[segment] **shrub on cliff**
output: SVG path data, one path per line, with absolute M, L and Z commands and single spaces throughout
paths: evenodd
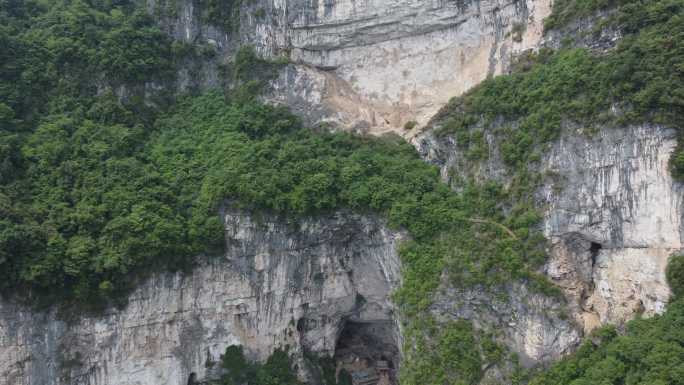
M 668 283 L 671 289 L 673 296 L 680 297 L 684 292 L 684 254 L 679 254 L 671 256 L 667 268 L 666 275 Z
M 233 345 L 228 347 L 222 356 L 221 366 L 225 373 L 219 381 L 218 385 L 301 385 L 297 378 L 292 362 L 287 352 L 277 348 L 268 359 L 264 363 L 250 362 L 245 358 L 242 346 Z
M 592 334 L 574 355 L 555 364 L 549 370 L 530 382 L 530 385 L 591 385 L 596 384 L 617 385 L 621 384 L 650 385 L 684 385 L 684 302 L 681 298 L 669 305 L 666 314 L 648 319 L 639 319 L 629 322 L 625 333 L 621 334 L 611 327 L 606 327 Z

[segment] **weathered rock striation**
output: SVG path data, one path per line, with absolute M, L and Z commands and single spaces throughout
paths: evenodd
M 381 219 L 343 212 L 291 223 L 282 218 L 229 211 L 224 214 L 226 228 L 227 250 L 223 257 L 201 258 L 197 267 L 190 273 L 156 273 L 134 290 L 123 310 L 109 309 L 105 314 L 85 316 L 69 322 L 60 319 L 55 310 L 41 312 L 6 300 L 0 302 L 0 385 L 46 385 L 69 384 L 96 385 L 185 385 L 190 377 L 200 379 L 213 378 L 221 371 L 217 364 L 226 347 L 233 344 L 243 345 L 250 359 L 264 360 L 277 348 L 287 349 L 298 362 L 301 377 L 313 384 L 320 383 L 306 361 L 304 353 L 332 357 L 343 363 L 350 356 L 367 356 L 371 361 L 388 360 L 394 371 L 401 365 L 401 316 L 391 301 L 391 293 L 402 281 L 397 246 L 406 237 L 403 233 L 389 230 Z M 456 292 L 446 285 L 436 299 L 431 311 L 442 320 L 465 318 L 484 328 L 498 327 L 503 333 L 503 342 L 529 364 L 548 362 L 571 350 L 579 341 L 580 332 L 562 318 L 560 302 L 527 291 L 522 285 L 514 288 L 518 301 L 491 301 L 487 294 L 476 290 L 466 293 Z
M 573 351 L 579 344 L 582 333 L 571 320 L 566 319 L 562 302 L 557 299 L 545 296 L 529 289 L 524 283 L 511 283 L 497 291 L 477 289 L 457 289 L 444 286 L 439 291 L 430 310 L 439 320 L 464 319 L 471 321 L 476 329 L 488 331 L 495 330 L 500 334 L 499 340 L 518 354 L 522 364 L 529 367 L 542 363 L 552 362 Z
M 538 46 L 542 40 L 542 21 L 550 12 L 551 0 L 315 0 L 260 0 L 241 3 L 236 13 L 234 30 L 227 32 L 202 19 L 202 10 L 191 0 L 175 1 L 173 16 L 164 19 L 172 36 L 182 41 L 211 44 L 216 47 L 222 60 L 228 61 L 239 45 L 251 44 L 264 56 L 285 56 L 291 62 L 271 84 L 272 88 L 266 100 L 288 105 L 313 125 L 325 123 L 338 127 L 377 134 L 392 132 L 411 137 L 452 97 L 459 95 L 488 77 L 505 72 L 515 54 Z M 151 12 L 168 2 L 161 0 L 147 0 Z M 209 71 L 204 74 L 209 84 L 216 81 L 217 75 Z
M 668 166 L 668 160 L 676 145 L 675 131 L 658 126 L 640 125 L 620 129 L 607 127 L 592 135 L 568 130 L 555 142 L 542 160 L 539 172 L 547 177 L 537 196 L 537 206 L 544 209 L 544 233 L 550 241 L 549 260 L 545 268 L 547 276 L 563 289 L 569 300 L 570 313 L 586 331 L 607 323 L 623 323 L 638 314 L 649 316 L 663 312 L 670 295 L 665 278 L 665 270 L 669 256 L 682 250 L 684 235 L 684 185 L 673 181 Z M 430 131 L 413 140 L 424 157 L 440 166 L 443 178 L 447 179 L 467 164 L 453 137 L 437 137 Z M 478 177 L 493 179 L 507 184 L 505 166 L 496 151 L 492 151 L 488 160 L 477 167 Z M 493 147 L 496 140 L 489 136 L 488 140 Z
M 227 244 L 227 254 L 219 258 L 206 258 L 190 273 L 157 273 L 135 290 L 122 310 L 111 309 L 102 315 L 84 317 L 70 323 L 60 320 L 54 312 L 35 312 L 27 307 L 0 300 L 0 385 L 19 385 L 85 384 L 92 385 L 186 385 L 191 375 L 200 378 L 212 377 L 221 355 L 230 344 L 242 344 L 251 359 L 265 359 L 277 348 L 288 348 L 302 363 L 304 349 L 315 354 L 333 356 L 340 335 L 347 324 L 379 324 L 395 346 L 401 346 L 399 326 L 389 295 L 400 282 L 400 265 L 395 246 L 405 236 L 387 229 L 379 219 L 354 215 L 346 212 L 294 223 L 267 217 L 259 218 L 239 212 L 227 212 L 225 216 Z M 400 364 L 396 355 L 394 365 Z
M 641 313 L 647 316 L 663 312 L 670 293 L 664 276 L 668 257 L 681 250 L 684 237 L 683 185 L 672 180 L 668 166 L 668 160 L 676 145 L 675 132 L 657 126 L 643 125 L 620 130 L 604 129 L 592 139 L 585 139 L 578 136 L 566 136 L 555 144 L 546 161 L 548 171 L 561 174 L 560 188 L 546 188 L 548 209 L 545 222 L 545 233 L 553 244 L 548 270 L 549 276 L 577 297 L 586 329 L 591 329 L 598 324 L 623 322 Z

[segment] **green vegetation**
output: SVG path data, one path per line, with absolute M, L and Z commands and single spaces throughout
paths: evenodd
M 405 129 L 403 130 L 409 131 L 416 127 L 419 124 L 415 121 L 412 120 L 405 123 L 403 128 Z
M 252 46 L 241 46 L 232 62 L 224 68 L 226 79 L 232 88 L 229 95 L 232 102 L 239 104 L 256 101 L 256 97 L 266 86 L 268 81 L 276 77 L 279 69 L 285 64 L 287 64 L 287 59 L 283 57 L 273 60 L 266 60 L 259 57 Z
M 316 356 L 311 353 L 305 353 L 305 357 L 308 362 L 308 368 L 315 372 L 314 376 L 318 375 L 322 385 L 351 385 L 353 384 L 351 375 L 347 370 L 343 368 L 337 374 L 336 362 L 334 358 L 326 356 Z
M 30 290 L 33 298 L 50 303 L 56 300 L 99 307 L 124 298 L 140 277 L 156 269 L 190 268 L 194 255 L 219 253 L 223 234 L 218 211 L 225 202 L 252 210 L 268 210 L 298 217 L 344 208 L 385 215 L 393 228 L 405 227 L 414 239 L 400 250 L 405 268 L 405 284 L 395 297 L 410 318 L 418 321 L 446 269 L 457 286 L 482 285 L 492 287 L 511 280 L 528 279 L 542 290 L 551 287 L 532 272 L 544 259 L 543 238 L 535 228 L 539 217 L 535 210 L 495 183 L 479 184 L 469 180 L 460 182 L 458 194 L 440 181 L 438 169 L 423 162 L 412 147 L 398 138 L 365 138 L 342 133 L 313 134 L 284 109 L 259 105 L 253 96 L 277 64 L 259 60 L 250 48 L 241 49 L 229 71 L 236 86 L 226 98 L 217 92 L 176 102 L 160 93 L 145 97 L 146 84 L 172 82 L 176 56 L 189 48 L 174 45 L 143 15 L 130 6 L 95 7 L 79 1 L 51 4 L 24 2 L 3 9 L 1 40 L 11 49 L 1 64 L 2 122 L 0 205 L 0 288 L 4 291 Z M 478 378 L 480 370 L 471 365 L 434 373 L 444 378 L 459 376 Z M 467 337 L 470 327 L 459 322 L 449 341 Z M 248 370 L 261 381 L 270 381 L 262 370 Z M 276 381 L 289 381 L 283 371 Z M 463 353 L 443 348 L 453 356 Z M 80 55 L 64 55 L 65 49 Z
M 407 355 L 401 369 L 400 377 L 403 385 L 437 385 L 450 384 L 465 385 L 478 383 L 482 376 L 482 355 L 472 325 L 465 320 L 453 321 L 445 325 L 436 323 L 433 319 L 428 319 L 415 328 L 407 337 L 407 344 L 411 347 L 405 350 Z
M 560 0 L 555 2 L 553 15 L 545 22 L 547 28 L 560 27 L 576 18 L 589 16 L 598 10 L 612 8 L 614 12 L 605 25 L 618 26 L 626 34 L 617 48 L 601 56 L 594 56 L 584 50 L 565 49 L 555 53 L 544 52 L 528 70 L 509 79 L 509 86 L 499 82 L 499 92 L 518 93 L 531 108 L 523 109 L 515 105 L 507 105 L 499 115 L 514 119 L 529 138 L 542 138 L 528 141 L 527 149 L 543 143 L 558 135 L 563 124 L 576 124 L 587 127 L 597 123 L 621 125 L 632 123 L 650 122 L 675 128 L 684 136 L 684 43 L 684 0 L 641 1 L 635 0 Z M 613 327 L 605 327 L 594 332 L 575 354 L 559 362 L 532 380 L 531 385 L 671 385 L 684 384 L 684 256 L 676 255 L 671 257 L 667 270 L 667 277 L 674 296 L 665 314 L 648 319 L 637 319 L 629 322 L 623 334 Z M 672 157 L 671 169 L 675 178 L 684 179 L 684 152 L 681 145 Z M 495 94 L 481 90 L 475 109 L 486 110 L 490 118 L 498 114 L 491 106 L 496 102 L 486 96 Z M 531 129 L 528 122 L 536 116 L 542 117 L 539 124 Z M 509 164 L 524 162 L 524 157 L 514 156 Z M 549 98 L 546 104 L 534 96 Z
M 682 296 L 684 293 L 684 254 L 680 254 L 671 256 L 668 265 L 666 273 L 667 280 L 670 287 L 672 291 L 674 296 Z
M 132 1 L 37 1 L 0 0 L 0 195 L 0 290 L 15 292 L 24 287 L 38 299 L 102 305 L 122 298 L 140 276 L 155 269 L 190 268 L 195 255 L 220 253 L 223 233 L 218 211 L 226 205 L 303 217 L 343 208 L 386 216 L 391 227 L 406 229 L 412 238 L 401 247 L 404 283 L 394 296 L 406 317 L 407 361 L 402 370 L 404 384 L 476 383 L 482 376 L 482 367 L 509 359 L 493 337 L 474 330 L 470 322 L 460 321 L 439 325 L 425 312 L 444 272 L 456 287 L 496 288 L 507 282 L 525 280 L 536 290 L 553 296 L 559 292 L 534 271 L 545 261 L 544 240 L 537 227 L 540 218 L 531 195 L 542 178 L 531 171 L 545 145 L 558 136 L 565 125 L 587 127 L 610 124 L 653 122 L 681 129 L 684 117 L 684 0 L 626 1 L 613 17 L 626 35 L 617 49 L 599 57 L 579 48 L 539 53 L 520 73 L 490 79 L 464 97 L 453 100 L 444 112 L 443 132 L 455 134 L 468 162 L 480 161 L 489 157 L 491 133 L 513 178 L 509 188 L 463 176 L 448 186 L 440 181 L 438 169 L 423 162 L 411 146 L 397 138 L 366 138 L 343 133 L 312 133 L 286 110 L 257 104 L 254 95 L 279 64 L 260 60 L 251 48 L 242 48 L 229 69 L 235 86 L 227 96 L 215 92 L 196 97 L 176 97 L 153 89 L 173 82 L 178 59 L 189 47 L 173 44 Z M 601 343 L 588 342 L 575 357 L 556 366 L 535 383 L 604 384 L 676 383 L 681 375 L 682 300 L 675 301 L 665 316 L 633 322 L 624 337 L 608 330 L 597 335 Z M 228 372 L 222 384 L 297 384 L 287 352 L 277 351 L 264 365 L 247 363 L 239 347 L 230 347 L 221 363 Z M 204 1 L 207 17 L 228 31 L 235 29 L 241 1 Z M 596 9 L 604 3 L 558 1 L 554 24 Z M 667 273 L 675 295 L 682 292 L 682 257 L 675 257 Z M 684 149 L 680 149 L 671 162 L 674 175 L 684 179 Z
M 148 156 L 163 180 L 169 181 L 170 193 L 188 210 L 186 216 L 191 220 L 182 226 L 197 234 L 207 234 L 208 224 L 216 220 L 217 207 L 227 198 L 234 200 L 233 204 L 247 208 L 267 209 L 292 215 L 314 215 L 321 211 L 345 207 L 357 210 L 386 213 L 392 226 L 407 228 L 414 240 L 403 246 L 401 254 L 406 263 L 405 284 L 396 297 L 416 313 L 429 302 L 429 294 L 437 285 L 439 276 L 448 263 L 459 276 L 459 285 L 496 285 L 507 280 L 531 277 L 530 269 L 544 262 L 543 237 L 531 229 L 539 219 L 535 211 L 526 206 L 515 206 L 507 216 L 501 207 L 512 198 L 497 184 L 478 185 L 465 182 L 459 195 L 440 182 L 437 169 L 424 163 L 410 145 L 396 138 L 370 139 L 342 133 L 313 135 L 284 110 L 251 103 L 243 104 L 228 103 L 218 94 L 209 94 L 180 103 L 175 112 L 158 121 L 159 132 L 150 143 Z M 478 244 L 478 240 L 488 244 L 484 249 Z M 218 239 L 222 234 L 217 229 L 214 233 Z
M 476 176 L 477 163 L 487 158 L 492 150 L 498 150 L 508 170 L 511 183 L 508 193 L 518 205 L 532 205 L 528 198 L 542 180 L 535 170 L 547 145 L 558 138 L 564 128 L 582 128 L 589 135 L 599 128 L 645 123 L 658 124 L 677 129 L 680 136 L 684 136 L 684 0 L 602 2 L 598 1 L 560 1 L 554 2 L 554 14 L 547 21 L 547 27 L 555 27 L 603 8 L 620 5 L 600 27 L 617 26 L 626 35 L 614 50 L 597 56 L 585 49 L 565 48 L 558 51 L 545 50 L 522 58 L 514 74 L 489 79 L 464 96 L 451 101 L 440 115 L 441 134 L 453 135 L 462 151 L 465 163 L 459 170 L 468 170 Z M 650 320 L 638 320 L 631 323 L 626 334 L 621 336 L 610 330 L 599 333 L 601 343 L 594 339 L 585 344 L 576 356 L 559 364 L 532 382 L 537 385 L 550 384 L 588 385 L 593 384 L 679 384 L 684 376 L 684 340 L 679 334 L 684 322 L 684 302 L 680 299 L 671 305 L 666 315 Z M 443 373 L 444 361 L 469 362 L 464 356 L 443 350 L 434 343 L 444 337 L 418 336 L 416 341 L 410 339 L 414 331 L 409 328 L 407 332 L 411 348 L 404 351 L 410 358 L 402 381 L 417 382 L 420 374 Z M 483 253 L 497 254 L 486 249 L 487 241 L 472 234 L 472 244 L 434 252 L 457 264 L 449 270 L 449 279 L 466 283 L 471 273 L 461 276 L 459 268 L 470 261 L 450 256 L 463 250 L 474 251 L 476 243 Z M 667 274 L 674 293 L 682 293 L 684 278 L 682 257 L 674 257 Z M 671 170 L 674 177 L 684 180 L 684 139 L 672 157 Z M 477 374 L 474 370 L 462 370 L 458 378 L 470 384 Z M 401 290 L 421 292 L 410 285 L 415 281 L 428 285 L 427 280 L 410 279 Z M 495 259 L 499 267 L 508 259 Z M 471 254 L 475 260 L 482 261 L 476 252 Z M 518 378 L 528 377 L 522 370 Z M 410 249 L 403 255 L 411 255 Z
M 555 0 L 553 4 L 553 11 L 551 15 L 544 20 L 545 29 L 559 28 L 575 20 L 592 16 L 599 11 L 614 9 L 620 5 L 630 3 L 641 2 L 641 0 Z
M 199 5 L 203 7 L 206 19 L 211 24 L 220 27 L 227 32 L 237 32 L 240 25 L 240 10 L 243 0 L 200 0 Z
M 105 305 L 107 299 L 119 299 L 135 282 L 135 278 L 157 268 L 187 268 L 192 261 L 188 257 L 203 252 L 215 252 L 219 246 L 220 226 L 217 215 L 197 214 L 185 206 L 188 197 L 173 196 L 174 178 L 162 179 L 158 166 L 150 162 L 150 139 L 157 130 L 155 122 L 174 100 L 163 91 L 150 92 L 147 84 L 163 84 L 171 95 L 177 60 L 189 53 L 188 48 L 171 42 L 146 15 L 127 2 L 118 2 L 118 6 L 92 5 L 83 1 L 54 2 L 4 1 L 0 10 L 0 40 L 3 46 L 0 73 L 0 237 L 0 290 L 30 288 L 49 304 L 55 296 L 81 303 Z M 259 60 L 248 47 L 239 52 L 234 69 L 234 80 L 269 74 L 277 64 Z M 267 112 L 260 118 L 283 116 L 285 111 Z M 253 106 L 240 113 L 248 114 L 259 109 Z M 243 100 L 254 102 L 245 90 Z
M 630 322 L 627 331 L 624 335 L 619 335 L 614 328 L 608 327 L 595 332 L 571 359 L 565 359 L 531 382 L 532 385 L 588 385 L 599 384 L 614 385 L 623 384 L 646 385 L 675 385 L 684 383 L 684 336 L 681 331 L 684 324 L 684 304 L 681 300 L 671 304 L 666 314 L 648 320 L 640 319 Z
M 3 38 L 14 51 L 2 65 L 3 120 L 2 183 L 0 190 L 1 289 L 30 288 L 42 298 L 61 298 L 80 303 L 101 304 L 120 298 L 135 282 L 136 277 L 152 270 L 188 267 L 194 255 L 220 251 L 222 231 L 217 209 L 227 199 L 248 209 L 271 210 L 292 215 L 310 215 L 343 207 L 386 214 L 393 226 L 407 228 L 415 240 L 402 251 L 407 264 L 407 286 L 396 295 L 413 314 L 423 308 L 447 264 L 463 278 L 463 284 L 489 284 L 531 276 L 530 269 L 543 262 L 542 238 L 530 228 L 538 218 L 528 206 L 515 206 L 509 215 L 503 209 L 510 197 L 500 186 L 463 183 L 463 194 L 456 194 L 440 182 L 437 169 L 422 162 L 411 146 L 397 139 L 368 139 L 345 134 L 311 134 L 287 111 L 257 104 L 248 84 L 256 84 L 278 64 L 260 61 L 248 47 L 239 52 L 231 68 L 239 88 L 226 100 L 216 92 L 183 101 L 169 111 L 161 98 L 156 106 L 142 96 L 147 82 L 170 80 L 174 69 L 172 44 L 142 15 L 129 6 L 98 8 L 76 1 L 46 7 L 27 2 L 3 9 Z M 486 240 L 490 253 L 480 253 L 474 239 Z M 31 89 L 43 83 L 47 92 Z M 82 55 L 63 56 L 66 49 Z M 113 92 L 123 89 L 124 98 Z M 463 247 L 462 252 L 444 252 Z
M 160 19 L 173 18 L 178 17 L 179 12 L 177 0 L 160 0 L 162 1 L 157 1 L 154 7 L 153 11 L 154 15 Z
M 287 351 L 277 349 L 263 364 L 250 362 L 245 358 L 242 346 L 238 346 L 232 345 L 227 348 L 225 353 L 222 357 L 221 366 L 227 372 L 215 385 L 301 385 L 297 378 L 293 365 Z
M 180 251 L 166 248 L 167 239 L 179 233 L 162 225 L 172 210 L 154 171 L 139 154 L 158 111 L 169 100 L 163 92 L 146 94 L 145 83 L 168 84 L 174 78 L 174 51 L 171 43 L 147 15 L 137 10 L 128 2 L 122 1 L 120 6 L 92 5 L 83 1 L 44 2 L 4 0 L 0 9 L 0 115 L 0 265 L 0 289 L 30 287 L 54 294 L 68 292 L 70 296 L 87 299 L 94 290 L 110 296 L 119 289 L 107 278 L 113 274 L 125 275 L 143 253 L 150 261 L 157 257 L 178 255 Z M 154 216 L 140 216 L 145 209 L 155 211 Z M 153 231 L 145 240 L 138 234 L 148 231 Z
M 526 28 L 526 24 L 520 23 L 514 23 L 512 26 L 511 32 L 512 36 L 512 40 L 516 42 L 521 42 L 523 37 L 523 33 L 525 32 Z

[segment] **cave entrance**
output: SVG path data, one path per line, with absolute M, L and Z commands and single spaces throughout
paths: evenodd
M 336 371 L 338 379 L 344 377 L 351 378 L 351 385 L 398 385 L 397 372 L 400 356 L 397 341 L 396 325 L 391 321 L 359 322 L 346 321 L 336 344 L 334 359 L 336 363 Z
M 590 253 L 592 264 L 592 268 L 594 267 L 597 261 L 597 258 L 599 254 L 602 249 L 602 245 L 600 243 L 592 242 L 590 244 Z

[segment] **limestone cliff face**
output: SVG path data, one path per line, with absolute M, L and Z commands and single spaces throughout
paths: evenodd
M 547 187 L 544 191 L 548 208 L 545 223 L 546 234 L 554 245 L 548 272 L 551 278 L 577 296 L 586 328 L 590 329 L 597 323 L 610 323 L 626 321 L 639 312 L 649 316 L 663 311 L 670 293 L 664 275 L 669 255 L 682 249 L 684 209 L 682 205 L 684 185 L 673 182 L 668 169 L 668 160 L 677 143 L 673 132 L 658 126 L 636 126 L 621 130 L 602 130 L 594 139 L 585 139 L 578 136 L 567 136 L 555 144 L 546 161 L 548 170 L 562 175 L 559 188 Z
M 333 357 L 340 363 L 350 357 L 366 357 L 370 360 L 389 360 L 394 375 L 401 364 L 401 316 L 391 301 L 391 293 L 401 282 L 401 268 L 397 247 L 406 235 L 388 229 L 381 219 L 342 212 L 312 219 L 289 222 L 282 218 L 229 211 L 224 213 L 227 244 L 226 254 L 221 257 L 200 259 L 196 268 L 190 273 L 156 273 L 135 289 L 123 310 L 111 309 L 100 315 L 81 317 L 71 322 L 64 321 L 53 311 L 39 312 L 7 300 L 0 300 L 0 385 L 160 385 L 187 385 L 189 378 L 210 379 L 221 373 L 217 363 L 227 346 L 234 344 L 243 345 L 250 359 L 263 360 L 277 348 L 287 348 L 297 361 L 301 378 L 312 384 L 321 384 L 304 353 Z M 431 310 L 440 320 L 471 319 L 478 328 L 497 328 L 502 334 L 501 341 L 530 365 L 550 361 L 571 350 L 579 342 L 580 332 L 560 314 L 562 308 L 559 302 L 528 291 L 518 284 L 511 290 L 516 300 L 494 300 L 477 289 L 464 293 L 443 285 Z
M 400 265 L 395 247 L 404 235 L 388 230 L 379 219 L 342 213 L 295 223 L 267 217 L 261 219 L 239 212 L 225 213 L 227 251 L 224 257 L 203 260 L 190 274 L 154 274 L 130 296 L 128 305 L 122 310 L 112 309 L 100 316 L 87 316 L 70 323 L 64 322 L 53 312 L 37 312 L 7 301 L 0 301 L 0 385 L 86 384 L 91 385 L 186 385 L 193 372 L 198 379 L 210 377 L 217 371 L 220 356 L 230 344 L 242 344 L 251 359 L 265 359 L 276 348 L 287 348 L 303 363 L 303 350 L 333 356 L 341 331 L 350 325 L 380 325 L 379 331 L 397 347 L 401 344 L 399 328 L 389 295 L 400 282 Z M 394 355 L 394 365 L 399 365 L 399 355 Z M 310 375 L 303 369 L 302 376 Z
M 676 144 L 675 132 L 662 127 L 643 125 L 617 129 L 604 129 L 592 135 L 566 131 L 543 159 L 539 172 L 546 176 L 544 184 L 537 194 L 538 206 L 544 208 L 545 216 L 543 226 L 546 237 L 550 240 L 549 259 L 545 271 L 550 279 L 561 287 L 570 301 L 570 313 L 586 331 L 607 323 L 622 323 L 640 313 L 648 316 L 662 312 L 669 297 L 669 291 L 665 278 L 665 270 L 669 256 L 681 250 L 684 237 L 683 185 L 672 180 L 668 167 L 668 160 Z M 443 177 L 448 179 L 452 173 L 458 173 L 465 163 L 453 137 L 438 138 L 429 132 L 415 139 L 415 143 L 426 158 L 440 165 Z M 481 177 L 507 182 L 504 165 L 495 152 L 477 171 Z
M 377 0 L 320 2 L 315 12 L 302 12 L 291 29 L 292 60 L 300 65 L 294 66 L 295 74 L 278 79 L 284 99 L 300 96 L 302 92 L 289 79 L 308 78 L 322 90 L 320 106 L 334 113 L 325 113 L 322 120 L 331 120 L 342 125 L 376 133 L 391 131 L 408 136 L 414 134 L 403 129 L 407 122 L 414 121 L 421 125 L 427 122 L 448 99 L 458 95 L 490 76 L 504 71 L 514 53 L 536 45 L 541 38 L 541 21 L 549 13 L 550 0 L 511 1 L 502 0 L 469 1 Z
M 266 96 L 267 100 L 286 104 L 305 117 L 309 124 L 329 123 L 344 128 L 373 133 L 393 132 L 409 137 L 415 134 L 419 126 L 425 123 L 452 97 L 457 96 L 486 78 L 506 71 L 514 54 L 537 47 L 542 38 L 542 21 L 550 12 L 551 0 L 260 0 L 242 3 L 237 12 L 234 31 L 227 33 L 202 19 L 201 10 L 191 0 L 176 0 L 175 15 L 166 21 L 174 38 L 195 43 L 208 43 L 217 47 L 224 60 L 228 60 L 240 44 L 252 44 L 264 56 L 286 56 L 291 62 L 272 83 L 272 92 Z M 405 124 L 412 121 L 419 123 L 413 130 L 404 130 Z M 147 0 L 150 10 L 165 0 Z M 207 79 L 210 83 L 217 76 L 208 74 Z

